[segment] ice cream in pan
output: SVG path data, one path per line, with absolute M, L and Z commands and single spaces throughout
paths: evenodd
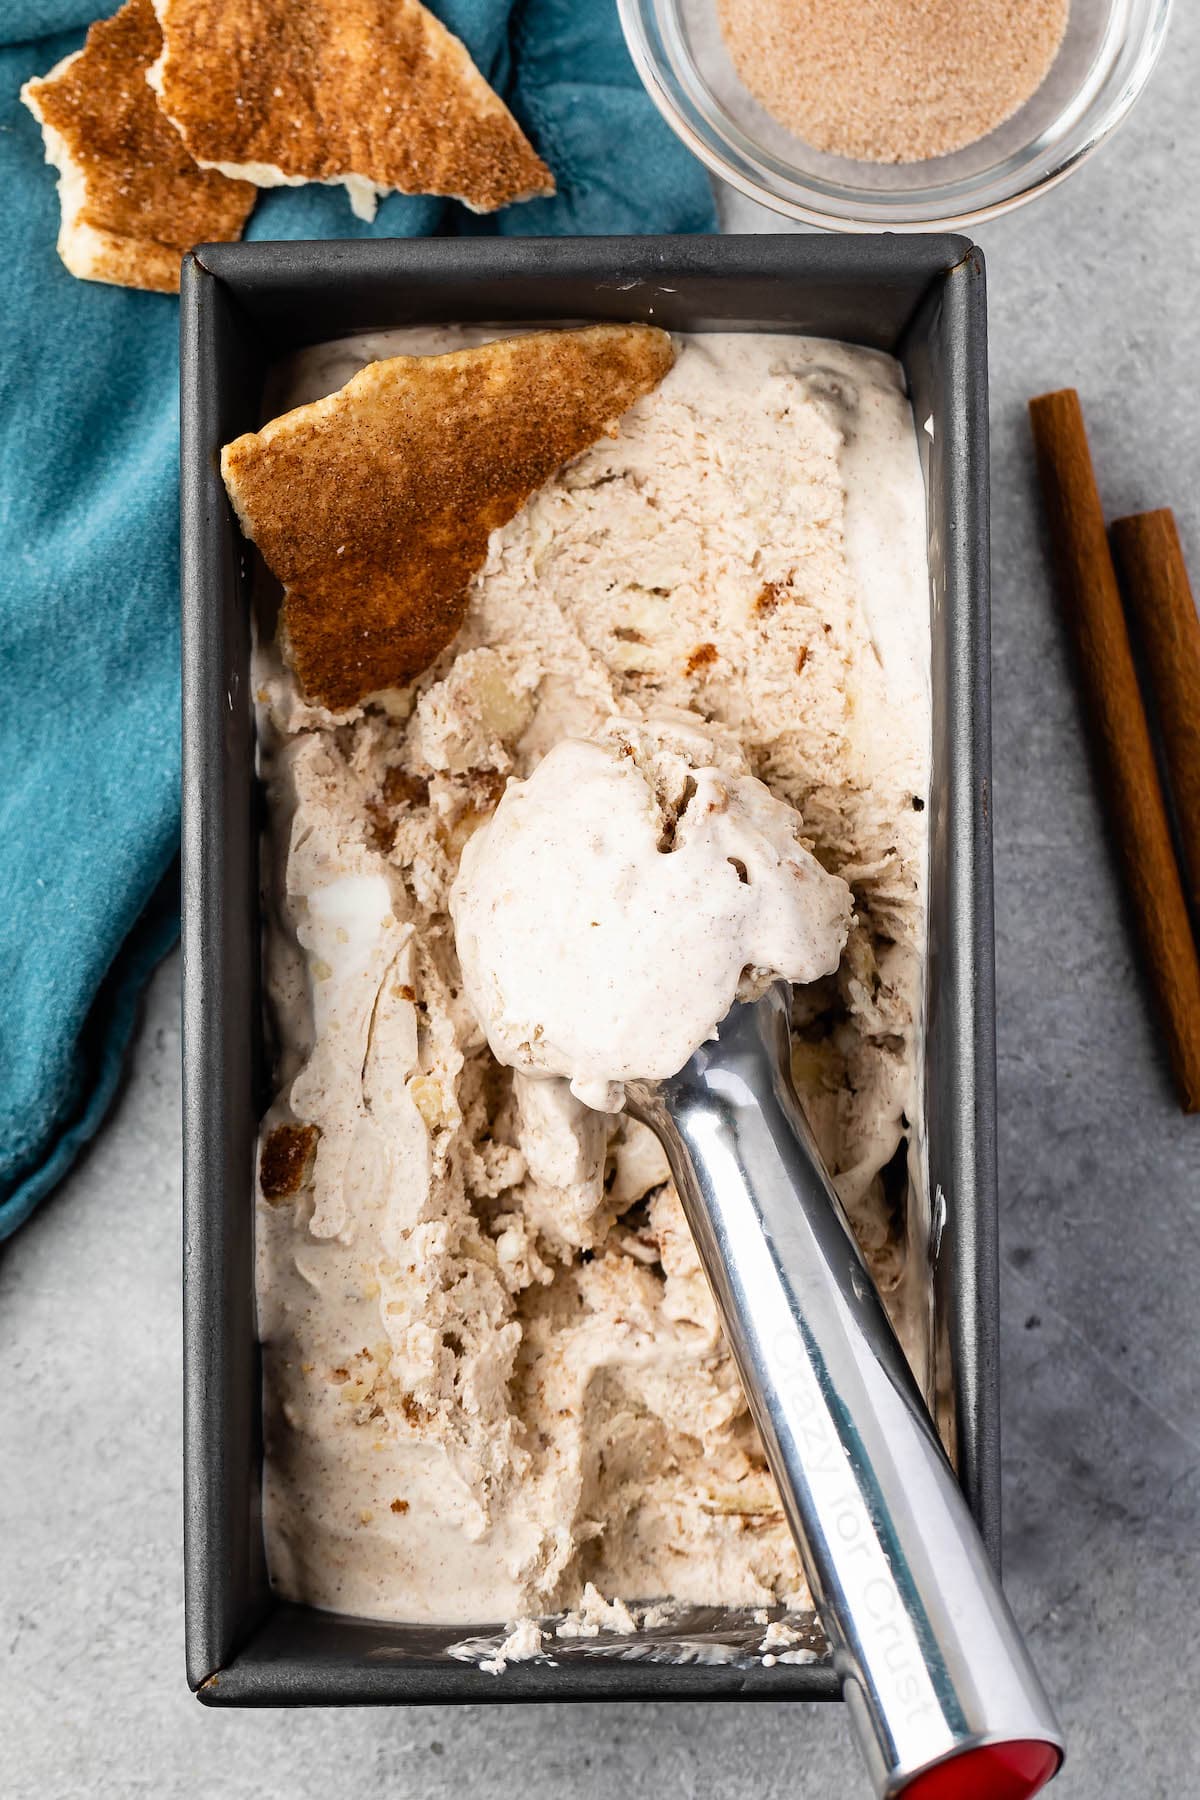
M 634 1065 L 537 1068 L 533 1023 L 513 1072 L 489 1050 L 454 943 L 450 889 L 462 939 L 485 918 L 489 837 L 530 799 L 550 807 L 565 758 L 585 841 L 592 795 L 630 821 L 607 841 L 628 896 L 659 894 L 697 971 L 685 1004 L 706 1038 L 734 993 L 760 990 L 771 972 L 813 983 L 796 991 L 794 1063 L 826 1158 L 923 1383 L 928 1325 L 904 1223 L 904 1169 L 920 1172 L 918 1059 L 929 716 L 923 502 L 912 423 L 895 364 L 872 353 L 772 336 L 689 337 L 664 356 L 661 334 L 540 333 L 479 357 L 480 332 L 429 331 L 310 354 L 284 397 L 304 405 L 226 451 L 225 471 L 239 515 L 286 587 L 279 641 L 260 644 L 257 675 L 272 827 L 267 973 L 278 1052 L 279 1095 L 263 1124 L 258 1290 L 266 1377 L 266 1522 L 273 1579 L 285 1595 L 369 1616 L 472 1622 L 542 1616 L 576 1604 L 589 1584 L 627 1602 L 808 1603 L 795 1546 L 660 1144 L 626 1110 L 593 1110 Z M 505 483 L 466 476 L 475 505 L 442 639 L 427 629 L 449 542 L 429 495 L 453 496 L 454 460 L 500 441 Z M 436 378 L 433 360 L 383 362 L 325 401 L 347 374 L 393 351 L 452 353 L 423 489 L 405 474 L 405 450 Z M 547 360 L 557 456 L 550 469 L 537 419 L 539 362 Z M 612 885 L 585 929 L 621 946 Z M 653 1012 L 654 948 L 623 963 Z M 582 958 L 591 999 L 601 995 L 603 958 Z M 546 966 L 563 915 L 547 901 Z M 372 600 L 355 640 L 354 583 Z M 397 647 L 425 631 L 419 667 Z M 566 874 L 576 917 L 587 885 Z

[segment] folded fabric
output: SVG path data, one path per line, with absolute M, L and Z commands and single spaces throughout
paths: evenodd
M 116 1090 L 142 984 L 174 938 L 179 799 L 177 540 L 177 305 L 171 298 L 74 281 L 55 254 L 59 203 L 36 123 L 18 101 L 19 86 L 79 45 L 87 23 L 113 9 L 83 0 L 7 0 L 0 23 L 0 166 L 6 241 L 0 261 L 0 873 L 0 1239 L 12 1232 L 62 1176 L 99 1125 Z M 433 11 L 460 36 L 555 172 L 559 193 L 481 221 L 438 199 L 388 197 L 371 226 L 354 218 L 342 189 L 278 189 L 262 195 L 246 233 L 253 238 L 408 236 L 464 230 L 523 235 L 714 230 L 711 195 L 702 171 L 665 128 L 637 81 L 621 39 L 614 0 L 433 0 Z

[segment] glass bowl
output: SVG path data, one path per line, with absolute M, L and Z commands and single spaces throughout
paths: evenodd
M 810 225 L 846 231 L 913 231 L 966 226 L 1008 210 L 1062 181 L 1122 121 L 1146 84 L 1164 42 L 1172 0 L 1072 0 L 1064 42 L 1043 85 L 1015 114 L 985 137 L 953 153 L 918 163 L 876 164 L 821 152 L 796 137 L 767 113 L 737 76 L 719 28 L 715 0 L 618 0 L 623 29 L 640 78 L 672 129 L 715 174 L 756 201 Z

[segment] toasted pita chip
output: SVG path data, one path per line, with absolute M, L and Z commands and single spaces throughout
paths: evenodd
M 269 187 L 313 181 L 346 185 L 356 215 L 373 219 L 379 195 L 391 191 L 452 196 L 480 213 L 554 190 L 553 177 L 460 42 L 417 0 L 178 0 L 154 0 L 164 35 L 163 55 L 150 77 L 161 103 L 201 165 Z
M 21 97 L 42 126 L 47 160 L 58 168 L 61 223 L 57 249 L 70 272 L 79 278 L 168 292 L 178 291 L 181 254 L 197 242 L 237 239 L 257 195 L 254 186 L 199 167 L 158 107 L 145 75 L 161 50 L 161 36 L 150 0 L 130 0 L 110 19 L 91 26 L 83 49 L 64 58 L 47 76 L 26 83 Z
M 454 637 L 464 617 L 469 579 L 486 559 L 489 534 L 508 521 L 561 465 L 606 433 L 633 402 L 653 389 L 674 361 L 667 333 L 641 325 L 604 325 L 577 330 L 541 332 L 433 357 L 401 356 L 369 365 L 337 393 L 291 412 L 224 447 L 221 472 L 242 525 L 286 590 L 282 616 L 284 649 L 308 698 L 340 713 L 373 693 L 405 685 L 426 668 Z

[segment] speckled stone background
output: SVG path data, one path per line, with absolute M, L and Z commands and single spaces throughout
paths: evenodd
M 1200 1599 L 1199 1121 L 1177 1113 L 1116 893 L 1045 566 L 1024 410 L 1029 395 L 1066 383 L 1081 389 L 1109 512 L 1172 503 L 1200 581 L 1200 9 L 1182 0 L 1161 71 L 1122 134 L 1064 186 L 1014 217 L 978 229 L 990 273 L 994 466 L 995 777 L 1001 1130 L 1006 1549 L 1010 1595 L 1065 1722 L 1071 1759 L 1053 1793 L 1065 1800 L 1187 1800 L 1200 1792 L 1196 1622 Z M 203 1711 L 184 1686 L 180 1560 L 179 1102 L 178 960 L 171 960 L 152 987 L 127 1089 L 113 1120 L 82 1166 L 0 1259 L 0 1794 L 7 1800 L 220 1796 L 222 1800 L 346 1800 L 639 1795 L 665 1800 L 849 1800 L 865 1791 L 841 1709 L 781 1705 L 545 1707 L 224 1714 Z M 724 214 L 730 229 L 779 230 L 779 221 L 729 196 Z

